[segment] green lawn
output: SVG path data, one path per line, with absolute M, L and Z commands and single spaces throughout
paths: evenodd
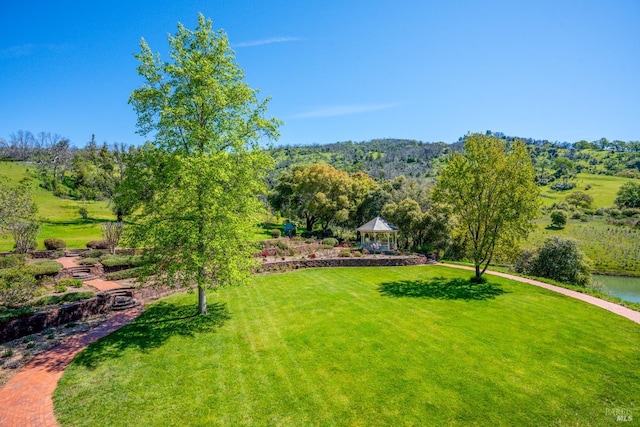
M 43 241 L 48 238 L 62 238 L 70 248 L 79 247 L 84 247 L 89 240 L 97 240 L 101 238 L 101 223 L 105 221 L 114 221 L 115 217 L 106 201 L 92 201 L 84 202 L 56 197 L 53 193 L 39 187 L 38 181 L 34 179 L 32 183 L 33 196 L 38 208 L 37 218 L 42 227 L 37 239 L 39 249 L 44 249 Z M 0 175 L 7 176 L 11 181 L 16 183 L 36 170 L 35 166 L 12 162 L 0 162 Z M 10 235 L 0 236 L 0 251 L 13 250 L 13 241 Z M 89 220 L 83 222 L 78 210 L 83 206 L 87 208 Z
M 203 425 L 259 426 L 348 425 L 352 426 L 397 425 L 613 425 L 616 411 L 631 410 L 635 421 L 640 415 L 640 325 L 586 304 L 545 290 L 491 276 L 488 286 L 470 288 L 457 278 L 467 278 L 468 273 L 439 266 L 422 267 L 318 269 L 255 277 L 250 285 L 226 288 L 209 295 L 211 315 L 194 318 L 195 294 L 182 294 L 153 303 L 137 321 L 85 349 L 66 370 L 54 395 L 55 412 L 62 425 Z

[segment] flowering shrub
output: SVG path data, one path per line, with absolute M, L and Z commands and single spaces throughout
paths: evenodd
M 312 259 L 315 259 L 317 256 L 315 252 L 312 253 L 308 256 Z

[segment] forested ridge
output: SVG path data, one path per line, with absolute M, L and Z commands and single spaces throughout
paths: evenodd
M 106 142 L 97 143 L 94 135 L 83 148 L 73 147 L 69 140 L 60 135 L 47 132 L 32 133 L 28 131 L 17 131 L 6 140 L 0 138 L 0 159 L 35 163 L 43 186 L 59 196 L 85 200 L 109 199 L 122 174 L 126 156 L 135 151 L 136 147 Z M 461 149 L 464 136 L 454 143 L 434 142 L 389 138 L 358 142 L 348 141 L 326 144 L 279 146 L 268 149 L 269 154 L 275 159 L 275 168 L 269 173 L 268 183 L 271 189 L 280 177 L 295 165 L 328 164 L 339 170 L 350 173 L 364 172 L 376 181 L 381 182 L 401 176 L 411 179 L 432 181 L 452 152 Z M 487 134 L 511 142 L 516 139 L 524 141 L 531 155 L 539 184 L 544 185 L 570 178 L 581 172 L 594 174 L 615 175 L 630 178 L 640 178 L 640 142 L 601 139 L 593 141 L 562 142 L 505 135 L 501 132 L 486 131 Z

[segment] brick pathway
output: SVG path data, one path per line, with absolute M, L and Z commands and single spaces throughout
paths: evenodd
M 104 291 L 114 289 L 122 288 L 123 286 L 117 282 L 100 279 L 94 279 L 83 282 L 86 284 L 94 287 L 99 291 Z
M 116 282 L 102 279 L 94 279 L 92 280 L 85 281 L 85 283 L 95 288 L 99 291 L 104 291 L 114 289 L 122 288 L 123 286 Z M 80 265 L 76 263 L 77 257 L 62 257 L 55 260 L 62 264 L 64 268 L 78 267 Z
M 0 427 L 32 427 L 57 426 L 53 410 L 52 395 L 64 370 L 78 352 L 91 343 L 109 334 L 130 322 L 142 313 L 143 307 L 136 308 L 120 313 L 93 329 L 83 334 L 74 336 L 58 346 L 36 357 L 8 382 L 0 392 Z
M 497 276 L 529 284 L 547 289 L 588 303 L 604 309 L 626 318 L 636 323 L 640 324 L 640 312 L 630 309 L 626 307 L 585 294 L 564 288 L 552 285 L 535 280 L 512 275 L 510 274 L 487 270 L 486 273 Z M 474 267 L 450 264 L 438 264 L 448 267 L 461 269 L 475 271 Z

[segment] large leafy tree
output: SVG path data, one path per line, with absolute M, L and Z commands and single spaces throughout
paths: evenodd
M 369 190 L 375 187 L 375 183 L 366 175 L 358 172 L 352 175 L 334 168 L 328 165 L 317 164 L 304 168 L 295 166 L 292 171 L 281 178 L 271 194 L 269 199 L 272 206 L 286 215 L 304 219 L 307 230 L 311 231 L 316 223 L 320 223 L 325 230 L 333 223 L 345 223 L 366 195 Z
M 476 277 L 479 281 L 491 261 L 496 249 L 500 247 L 513 247 L 519 239 L 525 238 L 532 227 L 531 222 L 539 213 L 539 190 L 534 181 L 534 169 L 524 143 L 515 140 L 509 148 L 504 140 L 487 135 L 477 134 L 468 134 L 464 142 L 464 153 L 454 153 L 439 176 L 433 192 L 433 200 L 450 206 L 459 233 L 465 236 L 468 244 L 467 254 L 474 263 Z
M 617 193 L 617 196 L 615 200 L 615 204 L 621 209 L 626 208 L 640 208 L 640 183 L 630 181 L 621 186 Z
M 131 94 L 130 101 L 138 116 L 138 132 L 153 138 L 135 154 L 129 157 L 124 180 L 120 187 L 119 199 L 131 209 L 138 204 L 128 236 L 130 245 L 146 247 L 145 256 L 149 262 L 143 270 L 143 276 L 155 274 L 156 280 L 166 284 L 198 287 L 198 312 L 206 313 L 206 287 L 241 283 L 250 273 L 252 249 L 246 234 L 256 222 L 261 206 L 257 195 L 264 193 L 264 178 L 273 161 L 259 146 L 260 140 L 277 138 L 278 120 L 265 117 L 267 100 L 258 101 L 256 91 L 245 84 L 243 71 L 237 64 L 224 32 L 212 30 L 212 21 L 199 14 L 197 28 L 192 32 L 179 23 L 177 33 L 169 38 L 171 61 L 163 61 L 142 39 L 138 71 L 146 82 Z
M 0 177 L 0 234 L 10 233 L 14 239 L 16 246 L 16 252 L 23 253 L 35 248 L 35 240 L 39 230 L 39 226 L 36 221 L 37 206 L 33 200 L 31 192 L 31 185 L 28 180 L 24 180 L 17 185 L 13 185 L 4 177 Z

